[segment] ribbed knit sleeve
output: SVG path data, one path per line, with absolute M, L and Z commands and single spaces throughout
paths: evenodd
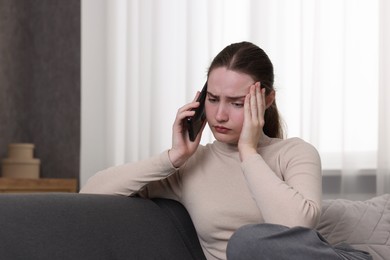
M 171 163 L 168 156 L 168 150 L 162 153 L 149 159 L 133 163 L 130 163 L 119 166 L 112 167 L 97 173 L 88 180 L 85 186 L 81 189 L 80 193 L 116 194 L 119 195 L 132 196 L 145 188 L 145 186 L 153 182 L 162 180 L 169 177 L 178 170 Z
M 299 139 L 294 139 L 287 143 L 283 142 L 283 147 L 276 157 L 266 161 L 273 161 L 272 165 L 267 164 L 260 154 L 254 155 L 242 163 L 242 170 L 253 197 L 263 215 L 265 222 L 284 225 L 289 227 L 298 226 L 314 227 L 317 223 L 320 216 L 322 187 L 321 166 L 320 158 L 316 149 L 309 144 Z

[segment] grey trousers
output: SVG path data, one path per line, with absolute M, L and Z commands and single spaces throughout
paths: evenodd
M 236 231 L 228 242 L 227 251 L 227 260 L 255 260 L 259 259 L 282 260 L 286 259 L 313 260 L 372 260 L 372 257 L 366 252 L 357 250 L 345 244 L 333 246 L 328 243 L 319 233 L 312 229 L 301 227 L 288 228 L 284 226 L 271 224 L 256 224 L 252 225 L 247 225 L 242 227 Z

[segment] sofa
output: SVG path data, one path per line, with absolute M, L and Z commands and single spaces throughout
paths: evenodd
M 59 193 L 43 194 L 0 194 L 0 259 L 37 259 L 41 260 L 50 259 L 168 259 L 205 259 L 193 225 L 187 212 L 181 204 L 175 201 L 166 199 L 157 199 L 149 200 L 141 198 L 103 195 Z M 323 204 L 323 212 L 317 230 L 332 243 L 346 242 L 357 248 L 368 251 L 372 254 L 374 259 L 390 259 L 390 193 L 367 201 L 325 200 Z

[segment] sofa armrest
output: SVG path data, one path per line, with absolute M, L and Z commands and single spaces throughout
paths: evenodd
M 191 255 L 192 259 L 206 259 L 206 258 L 201 248 L 197 234 L 196 230 L 190 217 L 187 211 L 183 205 L 176 201 L 167 199 L 152 199 L 164 212 L 167 216 L 173 223 L 179 234 L 183 242 Z
M 187 243 L 183 241 L 183 235 L 179 233 L 175 224 L 161 207 L 151 200 L 107 195 L 73 194 L 66 193 L 50 194 L 6 194 L 0 195 L 0 256 L 4 259 L 140 259 L 193 259 L 194 248 L 187 248 Z M 178 217 L 187 220 L 185 214 Z M 201 250 L 200 246 L 195 249 Z

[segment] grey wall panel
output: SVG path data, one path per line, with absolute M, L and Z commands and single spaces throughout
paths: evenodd
M 80 138 L 80 31 L 80 0 L 0 0 L 0 158 L 6 157 L 7 145 L 13 142 L 30 142 L 36 144 L 35 157 L 41 159 L 41 177 L 60 178 L 79 178 Z

